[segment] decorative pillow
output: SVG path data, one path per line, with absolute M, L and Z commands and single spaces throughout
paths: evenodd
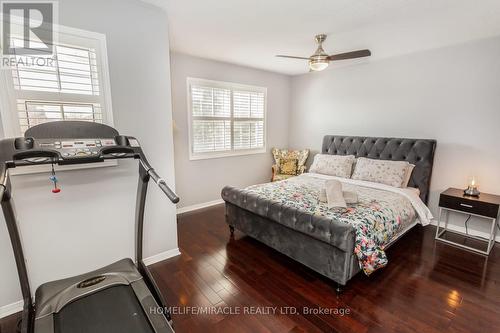
M 309 150 L 294 150 L 282 149 L 274 148 L 273 147 L 272 152 L 275 162 L 275 163 L 279 168 L 279 160 L 282 159 L 287 159 L 292 158 L 297 159 L 297 169 L 299 169 L 305 165 L 307 159 L 309 154 Z
M 415 167 L 415 165 L 413 164 L 409 164 L 407 167 L 405 177 L 401 186 L 403 188 L 404 188 L 408 187 L 409 181 L 410 181 L 413 170 Z
M 310 172 L 341 177 L 346 178 L 350 178 L 352 170 L 352 166 L 355 160 L 355 156 L 351 155 L 337 155 L 317 154 L 314 158 L 313 162 L 310 168 Z
M 384 184 L 399 188 L 401 187 L 406 176 L 409 163 L 405 161 L 396 161 L 380 160 L 365 158 L 358 158 L 352 178 L 353 179 L 375 182 Z
M 298 159 L 292 158 L 282 158 L 284 159 L 279 159 L 279 169 L 281 174 L 290 175 L 297 175 Z

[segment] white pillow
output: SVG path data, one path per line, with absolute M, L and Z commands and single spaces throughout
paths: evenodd
M 317 154 L 314 158 L 313 162 L 309 170 L 310 172 L 340 177 L 346 178 L 350 178 L 352 171 L 352 166 L 355 160 L 355 156 L 351 155 L 337 155 Z
M 408 164 L 406 171 L 405 177 L 401 186 L 403 188 L 409 187 L 408 186 L 409 182 L 411 178 L 412 173 L 415 167 L 415 165 L 413 164 Z
M 365 158 L 358 158 L 352 178 L 353 179 L 375 182 L 401 188 L 407 174 L 409 163 L 406 161 L 396 161 L 380 160 Z

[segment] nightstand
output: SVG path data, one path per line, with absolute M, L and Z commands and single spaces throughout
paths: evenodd
M 450 188 L 440 194 L 439 207 L 440 208 L 436 234 L 436 239 L 445 243 L 488 256 L 495 242 L 497 220 L 499 216 L 500 206 L 500 196 L 485 193 L 481 193 L 479 197 L 465 196 L 463 190 L 454 188 Z M 488 239 L 478 237 L 455 231 L 448 230 L 449 211 L 465 214 L 467 216 L 474 216 L 490 221 L 491 225 L 490 234 Z M 445 238 L 447 232 L 459 234 L 465 237 L 488 242 L 486 250 L 483 250 L 455 242 Z M 440 229 L 443 211 L 445 215 L 444 220 L 444 227 Z

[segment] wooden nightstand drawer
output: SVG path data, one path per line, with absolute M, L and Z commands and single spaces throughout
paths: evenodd
M 499 208 L 499 203 L 489 202 L 492 200 L 484 200 L 487 195 L 482 195 L 478 198 L 474 198 L 463 196 L 463 192 L 458 189 L 449 189 L 441 194 L 439 204 L 440 207 L 451 209 L 463 212 L 470 213 L 487 217 L 494 218 L 498 218 Z

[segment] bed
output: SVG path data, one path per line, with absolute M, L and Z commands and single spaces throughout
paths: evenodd
M 330 210 L 318 201 L 319 192 L 326 180 L 338 177 L 310 173 L 280 182 L 256 185 L 243 189 L 227 186 L 222 189 L 222 197 L 225 202 L 225 216 L 231 232 L 236 229 L 286 255 L 343 286 L 360 271 L 364 271 L 367 275 L 387 264 L 385 250 L 418 223 L 428 224 L 432 216 L 425 205 L 428 200 L 436 140 L 345 136 L 328 135 L 323 138 L 322 154 L 337 155 L 351 155 L 382 160 L 405 161 L 415 165 L 407 188 L 399 189 L 386 185 L 351 179 L 338 178 L 346 189 L 358 192 L 360 202 L 344 211 Z

